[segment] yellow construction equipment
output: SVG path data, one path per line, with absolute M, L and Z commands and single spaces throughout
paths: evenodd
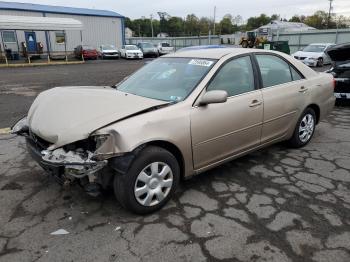
M 258 36 L 256 31 L 248 31 L 245 36 L 241 37 L 239 44 L 240 45 L 244 48 L 250 48 L 257 47 L 261 44 L 265 43 L 267 40 L 267 38 L 262 36 Z

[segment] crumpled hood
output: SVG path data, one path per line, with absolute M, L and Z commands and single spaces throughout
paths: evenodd
M 93 131 L 111 123 L 152 107 L 164 104 L 167 102 L 142 97 L 118 91 L 110 87 L 58 87 L 43 92 L 36 98 L 29 111 L 28 116 L 28 121 L 31 131 L 43 139 L 53 144 L 52 149 L 80 140 L 87 138 Z
M 295 56 L 310 58 L 316 58 L 316 59 L 323 55 L 323 52 L 311 52 L 298 51 L 292 55 Z

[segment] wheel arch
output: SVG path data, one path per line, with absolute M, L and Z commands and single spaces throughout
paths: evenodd
M 314 103 L 309 105 L 305 108 L 309 108 L 313 109 L 316 115 L 316 124 L 318 124 L 320 119 L 320 108 L 316 103 L 315 105 Z
M 181 178 L 183 178 L 185 174 L 185 163 L 183 155 L 180 149 L 174 144 L 170 142 L 163 140 L 155 140 L 146 143 L 140 146 L 140 147 L 151 146 L 157 146 L 167 150 L 174 155 L 178 162 L 179 163 L 180 171 Z

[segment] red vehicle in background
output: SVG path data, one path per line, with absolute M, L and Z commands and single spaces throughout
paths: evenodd
M 97 49 L 91 46 L 85 45 L 79 45 L 74 49 L 74 53 L 76 57 L 76 58 L 81 59 L 82 57 L 85 59 L 97 59 L 99 55 Z

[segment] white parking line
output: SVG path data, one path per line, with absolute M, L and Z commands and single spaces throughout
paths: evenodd
M 11 130 L 11 128 L 9 127 L 5 128 L 0 128 L 0 136 L 2 133 L 2 135 L 6 134 L 10 134 Z

